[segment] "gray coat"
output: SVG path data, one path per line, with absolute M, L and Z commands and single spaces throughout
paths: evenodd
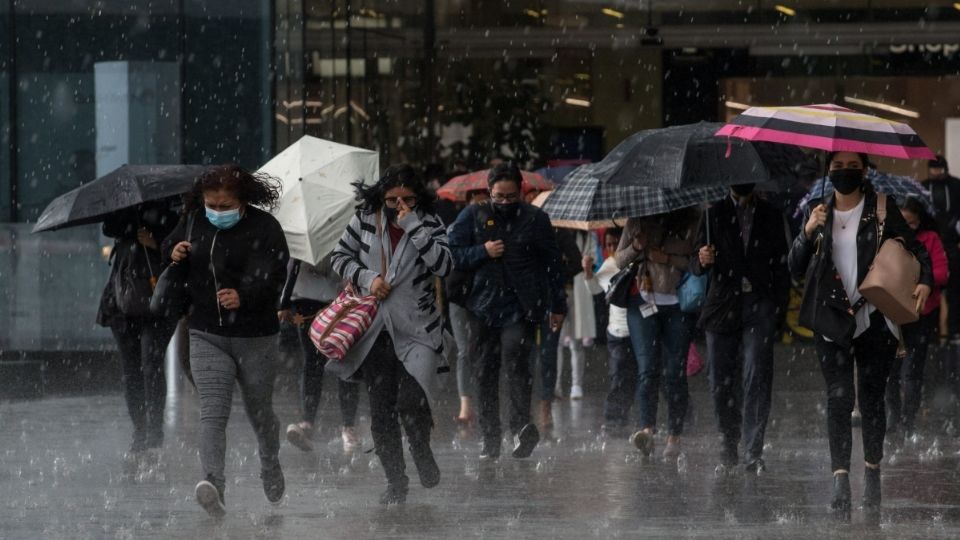
M 332 264 L 335 271 L 344 278 L 350 280 L 361 294 L 368 294 L 375 278 L 381 275 L 381 253 L 385 253 L 388 267 L 385 279 L 391 286 L 391 293 L 380 305 L 377 315 L 370 328 L 341 361 L 328 361 L 327 368 L 343 379 L 351 378 L 366 358 L 378 335 L 385 330 L 392 338 L 397 356 L 407 370 L 419 383 L 432 402 L 438 387 L 438 370 L 443 359 L 443 333 L 442 314 L 436 306 L 435 277 L 445 277 L 451 270 L 453 263 L 444 227 L 436 215 L 422 213 L 418 210 L 407 215 L 397 223 L 405 232 L 395 251 L 391 253 L 389 234 L 386 230 L 378 237 L 376 214 L 358 212 L 350 222 L 332 256 Z M 386 217 L 380 215 L 385 230 L 387 225 Z

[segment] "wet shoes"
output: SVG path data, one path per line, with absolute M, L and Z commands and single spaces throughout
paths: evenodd
M 419 444 L 415 447 L 411 444 L 410 451 L 419 474 L 421 485 L 426 488 L 432 488 L 439 484 L 440 478 L 440 471 L 428 442 L 427 444 Z
M 223 494 L 213 483 L 208 480 L 203 480 L 196 485 L 195 490 L 195 496 L 198 503 L 209 515 L 216 518 L 220 518 L 224 516 L 226 512 L 223 500 Z
M 262 480 L 265 495 L 269 502 L 276 504 L 280 502 L 285 492 L 285 479 L 279 462 L 261 468 L 260 476 Z
M 534 424 L 528 423 L 518 432 L 515 438 L 515 447 L 512 453 L 514 458 L 525 458 L 529 457 L 534 449 L 537 445 L 540 439 L 539 431 Z
M 405 503 L 408 490 L 409 479 L 404 475 L 401 480 L 395 483 L 388 483 L 386 491 L 381 496 L 379 502 L 383 505 L 396 505 Z
M 834 474 L 833 493 L 830 507 L 838 518 L 849 519 L 851 504 L 851 492 L 849 478 L 849 474 Z
M 307 422 L 300 422 L 302 423 L 288 425 L 286 432 L 286 438 L 292 445 L 305 452 L 309 452 L 313 451 L 313 445 L 311 439 L 314 430 L 311 424 Z
M 644 456 L 649 457 L 654 452 L 654 445 L 653 434 L 650 432 L 641 430 L 634 433 L 629 439 L 630 443 L 640 451 Z
M 484 441 L 482 449 L 479 457 L 481 461 L 490 461 L 498 459 L 500 457 L 501 449 L 501 444 L 499 439 L 493 440 Z

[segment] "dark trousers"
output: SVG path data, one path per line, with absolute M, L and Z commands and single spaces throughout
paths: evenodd
M 165 405 L 166 387 L 164 368 L 164 360 L 166 348 L 175 330 L 176 322 L 152 318 L 126 318 L 122 323 L 111 328 L 118 347 L 122 363 L 122 379 L 127 408 L 134 427 L 132 450 L 139 451 L 144 449 L 161 447 L 163 442 L 163 418 Z
M 303 354 L 303 365 L 300 390 L 302 411 L 302 420 L 313 424 L 316 418 L 318 408 L 321 401 L 323 383 L 324 367 L 327 360 L 318 350 L 309 337 L 309 332 L 312 319 L 326 304 L 319 302 L 295 302 L 293 307 L 297 314 L 307 318 L 298 329 L 298 336 Z M 354 427 L 359 401 L 359 383 L 343 381 L 338 378 L 338 395 L 343 427 Z
M 878 465 L 883 457 L 883 444 L 886 428 L 884 397 L 887 378 L 896 353 L 898 342 L 887 327 L 882 315 L 877 311 L 871 316 L 871 326 L 853 341 L 852 347 L 844 348 L 817 335 L 816 347 L 820 365 L 827 387 L 827 419 L 832 471 L 850 469 L 852 439 L 851 415 L 857 396 L 862 417 L 862 430 L 865 462 Z M 856 363 L 858 387 L 856 393 L 854 387 L 854 363 Z
M 499 442 L 502 432 L 500 417 L 499 382 L 501 365 L 507 370 L 509 387 L 510 405 L 510 430 L 516 435 L 530 420 L 530 408 L 533 382 L 530 366 L 530 350 L 534 343 L 536 324 L 526 321 L 517 322 L 503 327 L 491 327 L 477 319 L 478 341 L 478 362 L 477 366 L 479 407 L 479 424 L 484 441 L 493 444 Z
M 762 456 L 765 432 L 771 407 L 771 394 L 773 378 L 773 348 L 776 331 L 776 314 L 773 302 L 753 294 L 746 294 L 743 298 L 740 330 L 727 333 L 706 331 L 707 354 L 710 384 L 719 431 L 729 452 L 734 456 L 743 435 L 745 462 L 750 462 Z
M 536 351 L 540 364 L 540 394 L 539 399 L 543 401 L 552 401 L 554 397 L 554 390 L 556 386 L 557 378 L 558 346 L 559 348 L 560 331 L 552 332 L 549 315 L 538 325 L 539 337 L 539 345 L 532 349 Z
M 952 339 L 956 339 L 960 338 L 960 256 L 948 259 L 949 277 L 948 285 L 943 292 L 946 298 L 948 308 L 947 319 L 948 338 Z
M 604 420 L 611 427 L 625 427 L 628 422 L 630 409 L 633 403 L 637 385 L 637 363 L 633 353 L 629 337 L 621 338 L 615 337 L 608 332 L 607 339 L 609 388 L 604 407 Z
M 939 308 L 930 313 L 921 317 L 918 321 L 901 327 L 906 351 L 906 358 L 895 358 L 892 364 L 888 380 L 886 392 L 887 423 L 890 432 L 901 429 L 908 433 L 914 432 L 915 419 L 921 403 L 924 366 L 926 362 L 931 341 L 936 338 L 939 321 Z
M 668 408 L 668 435 L 681 436 L 689 399 L 686 372 L 686 361 L 694 323 L 692 316 L 682 312 L 677 305 L 658 306 L 658 312 L 644 319 L 639 308 L 644 302 L 640 295 L 630 298 L 628 312 L 628 322 L 633 350 L 637 362 L 638 374 L 636 397 L 639 412 L 637 425 L 639 429 L 656 428 L 658 404 L 661 381 L 663 382 Z
M 371 432 L 376 452 L 382 465 L 389 484 L 405 484 L 407 480 L 402 446 L 401 423 L 408 438 L 412 451 L 417 452 L 419 448 L 429 447 L 433 423 L 430 406 L 425 392 L 413 376 L 408 373 L 395 353 L 394 343 L 386 331 L 380 334 L 361 367 L 362 376 L 366 382 L 370 400 L 371 418 Z

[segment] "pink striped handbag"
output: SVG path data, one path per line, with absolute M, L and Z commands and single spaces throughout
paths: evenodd
M 330 360 L 342 361 L 352 346 L 367 332 L 376 316 L 379 305 L 378 299 L 372 295 L 360 296 L 355 290 L 352 284 L 348 284 L 335 300 L 314 318 L 309 331 L 309 337 L 321 354 Z M 377 232 L 382 244 L 381 216 L 377 212 Z M 386 274 L 387 267 L 385 255 L 381 249 L 382 276 Z

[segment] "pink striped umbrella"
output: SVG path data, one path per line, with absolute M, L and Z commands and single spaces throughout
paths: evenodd
M 935 155 L 925 144 L 911 127 L 906 124 L 859 112 L 832 104 L 778 107 L 751 107 L 733 119 L 719 130 L 715 135 L 733 137 L 747 140 L 780 143 L 828 151 L 848 151 L 902 159 L 934 159 Z
M 452 178 L 437 191 L 438 197 L 449 200 L 462 202 L 467 200 L 467 194 L 473 191 L 488 190 L 488 181 L 489 169 L 485 169 Z M 554 185 L 539 174 L 522 170 L 523 181 L 522 190 L 524 194 L 532 190 L 545 191 L 553 189 Z

